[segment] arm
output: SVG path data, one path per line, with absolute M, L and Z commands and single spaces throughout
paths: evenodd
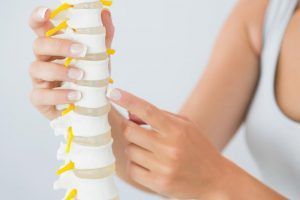
M 267 199 L 277 200 L 286 199 L 254 178 L 222 156 L 211 143 L 203 133 L 200 127 L 188 119 L 181 116 L 168 113 L 152 105 L 147 102 L 119 89 L 114 89 L 110 94 L 110 99 L 147 123 L 154 129 L 145 129 L 134 123 L 128 123 L 124 132 L 124 136 L 129 143 L 126 147 L 125 151 L 128 158 L 127 172 L 132 180 L 144 186 L 161 195 L 172 198 L 185 199 L 246 199 Z
M 154 193 L 146 187 L 141 184 L 137 183 L 128 173 L 128 158 L 125 152 L 126 147 L 129 145 L 129 141 L 125 138 L 124 134 L 125 130 L 129 123 L 129 121 L 122 116 L 114 107 L 110 112 L 109 116 L 109 120 L 112 127 L 112 135 L 114 139 L 113 147 L 114 153 L 117 159 L 116 160 L 116 172 L 119 177 L 129 184 L 145 192 Z
M 179 114 L 185 116 L 202 128 L 201 129 L 202 133 L 208 137 L 219 150 L 223 148 L 231 138 L 243 121 L 255 89 L 259 74 L 259 61 L 261 48 L 262 30 L 265 10 L 268 3 L 268 0 L 241 0 L 236 6 L 220 33 L 218 38 L 206 71 L 185 104 L 182 108 Z M 116 112 L 112 112 L 113 133 L 116 138 L 114 148 L 116 156 L 118 157 L 117 170 L 118 175 L 131 184 L 145 190 L 146 188 L 136 184 L 128 175 L 126 170 L 127 158 L 124 151 L 128 143 L 124 137 L 124 131 L 127 124 L 126 120 Z M 251 183 L 256 183 L 256 179 L 252 179 Z M 256 13 L 255 17 L 252 13 Z M 118 123 L 119 125 L 113 124 Z
M 130 160 L 126 171 L 121 172 L 129 183 L 138 183 L 139 188 L 149 188 L 153 191 L 169 197 L 205 199 L 285 199 L 281 195 L 271 189 L 225 158 L 215 150 L 207 139 L 213 141 L 214 146 L 222 149 L 242 122 L 255 89 L 259 74 L 259 60 L 261 48 L 261 36 L 264 14 L 267 4 L 267 0 L 261 1 L 244 0 L 239 2 L 224 27 L 218 39 L 206 72 L 185 104 L 180 113 L 189 119 L 162 111 L 140 100 L 125 92 L 120 91 L 122 97 L 115 102 L 130 111 L 138 119 L 154 126 L 159 126 L 163 124 L 169 124 L 168 128 L 162 127 L 155 128 L 157 132 L 149 134 L 134 124 L 129 123 L 124 126 L 123 135 L 130 144 L 124 144 L 118 155 L 124 153 L 124 148 L 128 150 L 126 156 Z M 151 135 L 163 135 L 158 139 Z M 199 162 L 194 163 L 196 157 Z M 117 144 L 117 149 L 121 146 Z M 252 16 L 255 11 L 256 15 Z
M 255 89 L 259 74 L 259 61 L 261 48 L 262 32 L 265 11 L 268 1 L 266 0 L 240 0 L 222 30 L 218 38 L 206 71 L 189 98 L 181 109 L 180 114 L 185 116 L 200 126 L 208 137 L 219 150 L 223 149 L 243 121 Z

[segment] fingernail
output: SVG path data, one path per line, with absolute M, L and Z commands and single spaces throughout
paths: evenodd
M 110 89 L 112 90 L 108 90 L 107 97 L 115 101 L 119 101 L 120 100 L 122 96 L 121 92 L 117 89 Z
M 84 74 L 82 70 L 74 68 L 70 68 L 68 72 L 68 77 L 71 79 L 76 80 L 80 80 L 82 79 Z
M 49 9 L 46 7 L 42 7 L 38 9 L 37 14 L 38 15 L 36 15 L 38 20 L 40 21 L 44 21 L 45 19 L 46 14 Z
M 71 101 L 79 101 L 82 97 L 82 96 L 81 92 L 77 91 L 73 91 L 68 94 L 68 99 Z
M 72 44 L 70 48 L 70 53 L 75 57 L 85 57 L 87 52 L 87 46 L 80 44 Z

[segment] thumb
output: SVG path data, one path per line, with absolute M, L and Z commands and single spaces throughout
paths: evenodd
M 105 9 L 104 9 L 101 14 L 101 18 L 104 26 L 106 30 L 106 44 L 107 48 L 111 48 L 111 45 L 113 40 L 115 29 L 112 21 L 111 12 L 109 10 Z

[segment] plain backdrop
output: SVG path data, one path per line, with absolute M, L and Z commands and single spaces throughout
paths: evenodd
M 116 35 L 113 46 L 117 50 L 117 54 L 113 57 L 113 77 L 116 82 L 115 86 L 129 91 L 145 99 L 162 108 L 176 112 L 180 107 L 197 81 L 206 65 L 214 41 L 222 24 L 235 3 L 235 0 L 153 0 L 149 1 L 139 0 L 115 0 L 112 10 L 116 29 Z M 56 2 L 52 0 L 11 0 L 7 1 L 1 0 L 0 13 L 0 56 L 1 60 L 0 73 L 0 101 L 1 105 L 0 122 L 0 198 L 7 200 L 33 200 L 37 199 L 50 200 L 62 198 L 62 192 L 52 191 L 52 185 L 56 178 L 55 171 L 60 165 L 56 160 L 56 152 L 61 138 L 55 138 L 47 120 L 40 115 L 29 103 L 28 94 L 31 88 L 31 82 L 28 75 L 28 67 L 34 58 L 32 54 L 32 42 L 35 36 L 28 27 L 28 18 L 33 8 L 39 5 L 45 5 L 54 6 Z M 258 175 L 255 165 L 245 145 L 243 131 L 241 131 L 227 149 L 225 155 L 256 176 Z M 128 200 L 154 199 L 158 198 L 135 190 L 121 181 L 117 180 L 121 198 Z

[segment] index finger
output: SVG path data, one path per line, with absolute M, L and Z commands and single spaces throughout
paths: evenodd
M 47 30 L 50 30 L 48 29 L 52 28 L 52 23 L 50 22 L 50 18 L 51 12 L 49 8 L 40 6 L 42 7 L 40 7 L 36 8 L 32 13 L 29 20 L 29 25 L 34 32 L 39 36 L 44 36 Z
M 108 96 L 112 101 L 129 111 L 131 113 L 135 115 L 148 124 L 154 128 L 154 129 L 163 131 L 167 131 L 171 130 L 171 123 L 170 116 L 166 115 L 165 112 L 164 112 L 153 105 L 149 103 L 144 100 L 137 97 L 127 92 L 123 91 L 119 89 L 114 89 L 110 91 L 109 90 Z

